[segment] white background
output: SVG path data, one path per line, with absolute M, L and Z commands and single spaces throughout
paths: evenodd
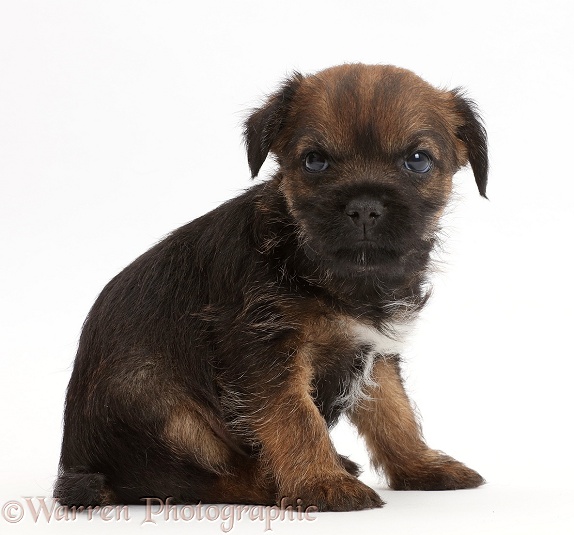
M 0 363 L 0 506 L 26 496 L 49 496 L 57 468 L 64 394 L 82 322 L 98 292 L 113 275 L 168 232 L 219 204 L 251 184 L 241 138 L 241 122 L 293 69 L 308 73 L 342 62 L 389 63 L 409 68 L 433 84 L 449 88 L 463 85 L 480 106 L 489 133 L 491 166 L 489 201 L 480 198 L 469 169 L 456 175 L 457 198 L 446 223 L 448 239 L 442 272 L 435 277 L 435 293 L 407 353 L 407 387 L 420 409 L 427 441 L 479 470 L 489 483 L 476 491 L 393 493 L 367 471 L 364 480 L 376 486 L 388 505 L 377 511 L 320 515 L 314 522 L 274 523 L 274 532 L 335 533 L 372 529 L 384 533 L 447 533 L 558 534 L 574 532 L 572 438 L 572 241 L 574 52 L 570 1 L 468 3 L 457 1 L 183 1 L 112 0 L 56 1 L 1 0 L 0 7 Z M 99 531 L 102 519 L 35 523 L 27 510 L 22 521 L 11 525 L 0 516 L 0 531 L 37 533 L 47 529 Z M 339 450 L 366 464 L 365 448 L 344 425 L 333 433 Z M 221 532 L 218 522 L 183 522 L 157 520 L 171 531 Z M 137 531 L 144 515 L 134 507 L 131 520 L 106 522 L 108 529 Z M 263 533 L 263 523 L 244 521 L 233 527 L 236 533 Z

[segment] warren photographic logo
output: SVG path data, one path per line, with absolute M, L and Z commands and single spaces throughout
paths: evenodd
M 52 497 L 24 497 L 20 500 L 11 500 L 4 503 L 0 509 L 0 520 L 13 524 L 28 521 L 37 524 L 42 522 L 49 523 L 72 522 L 81 518 L 106 522 L 138 522 L 142 525 L 176 522 L 185 522 L 212 523 L 218 524 L 223 533 L 230 533 L 238 521 L 259 523 L 265 532 L 273 530 L 273 522 L 312 522 L 316 520 L 317 507 L 311 506 L 304 508 L 298 499 L 296 506 L 290 505 L 284 497 L 279 506 L 231 505 L 208 505 L 200 503 L 192 505 L 175 505 L 170 497 L 165 500 L 151 497 L 142 499 L 143 507 L 134 506 L 131 510 L 127 505 L 92 506 L 86 507 L 62 506 Z

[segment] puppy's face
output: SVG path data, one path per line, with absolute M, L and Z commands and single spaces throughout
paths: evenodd
M 270 150 L 279 162 L 280 189 L 298 226 L 300 239 L 307 255 L 337 274 L 351 276 L 371 273 L 404 274 L 409 262 L 430 250 L 440 215 L 449 199 L 453 174 L 470 160 L 481 195 L 485 194 L 487 167 L 485 132 L 473 110 L 473 106 L 456 92 L 437 90 L 409 71 L 388 66 L 342 65 L 305 78 L 297 74 L 248 119 L 246 130 L 249 161 L 254 177 Z

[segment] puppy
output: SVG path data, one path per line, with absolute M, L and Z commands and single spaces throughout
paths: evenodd
M 245 137 L 250 170 L 254 178 L 270 152 L 279 166 L 274 176 L 176 231 L 129 265 L 104 288 L 85 321 L 67 394 L 59 477 L 53 494 L 63 505 L 138 504 L 145 496 L 189 502 L 312 505 L 323 511 L 348 511 L 382 506 L 380 495 L 357 479 L 358 466 L 336 452 L 328 432 L 344 414 L 366 440 L 373 466 L 385 475 L 392 489 L 440 490 L 476 487 L 484 482 L 480 474 L 426 445 L 400 377 L 400 344 L 427 299 L 429 261 L 441 215 L 449 199 L 453 173 L 470 162 L 480 194 L 485 196 L 488 169 L 486 134 L 474 106 L 457 91 L 437 90 L 412 73 L 396 67 L 353 64 L 330 68 L 311 76 L 294 75 L 246 120 Z

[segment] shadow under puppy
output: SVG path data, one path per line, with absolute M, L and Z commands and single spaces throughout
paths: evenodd
M 245 130 L 248 160 L 254 177 L 271 151 L 279 166 L 274 176 L 176 231 L 129 265 L 104 288 L 85 322 L 67 394 L 60 471 L 53 495 L 64 505 L 141 503 L 141 497 L 172 498 L 176 502 L 275 504 L 279 502 L 318 506 L 319 510 L 344 511 L 382 506 L 379 495 L 357 479 L 358 466 L 335 451 L 328 430 L 345 414 L 365 439 L 375 468 L 384 473 L 392 489 L 438 490 L 476 487 L 484 482 L 477 472 L 426 445 L 400 377 L 400 342 L 427 299 L 426 276 L 441 214 L 450 197 L 452 176 L 462 165 L 471 164 L 480 194 L 485 195 L 488 168 L 485 131 L 472 104 L 457 91 L 437 90 L 412 73 L 396 67 L 355 64 L 331 68 L 310 76 L 294 75 L 247 120 Z

